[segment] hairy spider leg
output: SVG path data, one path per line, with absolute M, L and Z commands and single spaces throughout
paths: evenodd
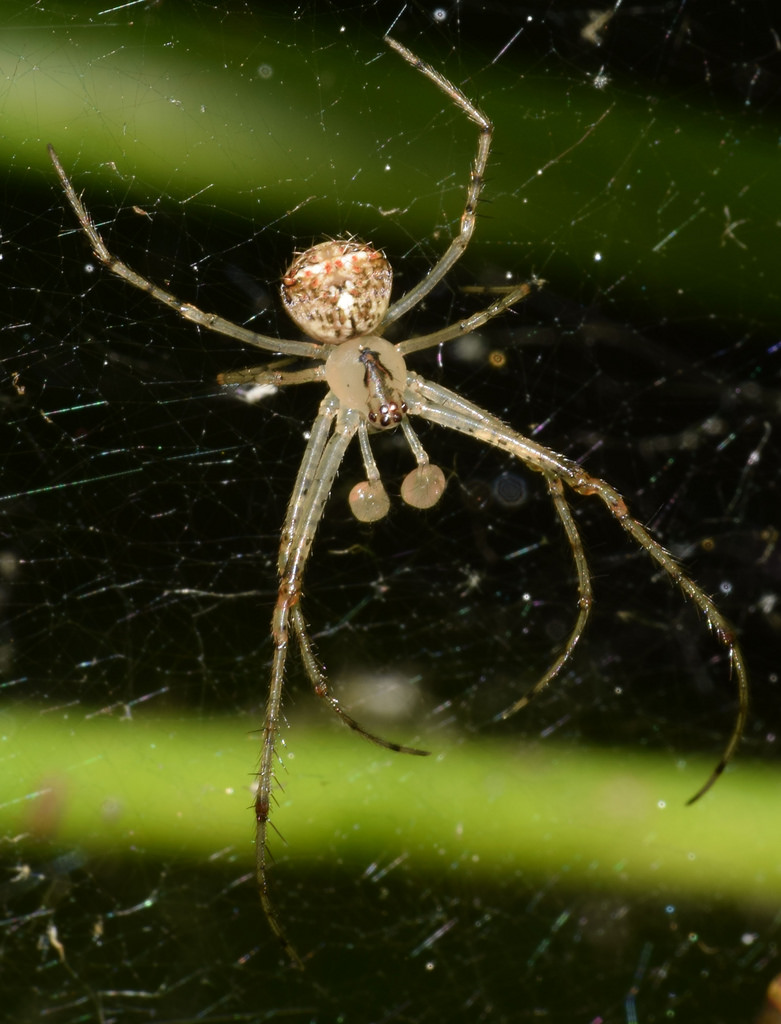
M 386 749 L 418 756 L 426 756 L 431 752 L 390 741 L 367 730 L 343 709 L 336 698 L 330 692 L 327 676 L 315 653 L 301 606 L 301 587 L 304 567 L 317 525 L 315 520 L 310 537 L 300 526 L 306 515 L 306 505 L 320 480 L 327 439 L 335 420 L 335 433 L 345 430 L 349 432 L 345 449 L 354 435 L 353 417 L 344 413 L 340 419 L 338 399 L 329 392 L 321 404 L 320 411 L 314 423 L 307 446 L 288 505 L 278 560 L 281 600 L 282 590 L 288 586 L 286 580 L 286 568 L 293 560 L 298 576 L 298 600 L 290 606 L 290 616 L 306 672 L 316 695 L 325 701 L 344 723 L 366 739 Z M 370 450 L 365 419 L 359 418 L 357 428 L 367 474 L 374 483 L 379 483 L 379 473 Z M 307 545 L 302 556 L 298 550 L 300 545 Z
M 270 684 L 266 707 L 255 805 L 256 827 L 256 868 L 262 906 L 273 932 L 293 963 L 299 968 L 303 967 L 302 961 L 283 931 L 270 896 L 267 874 L 267 836 L 272 789 L 276 779 L 275 773 L 276 739 L 279 733 L 284 672 L 289 640 L 288 618 L 300 599 L 301 575 L 325 504 L 345 451 L 357 429 L 358 413 L 342 414 L 341 428 L 330 435 L 332 424 L 340 411 L 338 400 L 329 392 L 321 403 L 302 462 L 286 516 L 278 562 L 280 583 L 271 629 L 274 649 Z
M 307 629 L 300 603 L 291 608 L 290 616 L 299 645 L 303 663 L 316 695 L 327 702 L 330 707 L 347 726 L 369 741 L 394 752 L 420 756 L 428 756 L 430 751 L 403 745 L 379 736 L 366 729 L 343 709 L 336 698 L 330 693 L 327 676 L 315 654 L 312 642 Z
M 326 677 L 315 656 L 300 606 L 304 570 L 330 491 L 346 450 L 362 423 L 361 414 L 356 410 L 340 408 L 339 400 L 329 391 L 319 407 L 288 505 L 278 560 L 279 590 L 271 626 L 274 649 L 270 684 L 266 707 L 255 807 L 256 821 L 256 869 L 262 905 L 272 930 L 292 962 L 299 968 L 304 964 L 282 928 L 269 893 L 267 837 L 273 787 L 278 781 L 275 775 L 276 740 L 280 726 L 284 672 L 289 644 L 290 622 L 299 644 L 305 668 L 316 694 L 327 702 L 344 723 L 368 740 L 393 751 L 423 756 L 429 752 L 388 741 L 366 730 L 342 708 L 329 691 Z
M 395 347 L 403 356 L 438 345 L 472 332 L 526 298 L 536 288 L 540 287 L 545 283 L 540 279 L 535 278 L 513 287 L 502 297 L 484 309 L 450 325 L 429 334 L 417 336 L 398 343 Z
M 65 194 L 96 257 L 109 271 L 173 310 L 185 319 L 205 329 L 274 353 L 307 358 L 322 357 L 324 346 L 312 341 L 287 340 L 263 335 L 236 324 L 216 314 L 206 313 L 190 303 L 183 302 L 174 295 L 145 278 L 111 253 L 63 168 L 53 147 L 49 143 L 48 152 L 62 185 Z
M 465 206 L 462 214 L 459 232 L 441 258 L 420 282 L 389 307 L 379 328 L 380 332 L 419 303 L 450 270 L 462 255 L 470 241 L 475 227 L 477 204 L 483 187 L 493 132 L 493 125 L 490 119 L 472 103 L 464 93 L 449 81 L 444 76 L 390 36 L 385 36 L 385 42 L 408 62 L 413 67 L 434 82 L 467 116 L 480 129 L 476 157 L 470 171 L 470 178 Z
M 512 713 L 519 710 L 554 679 L 573 655 L 576 646 L 585 630 L 593 602 L 593 594 L 589 569 L 582 540 L 569 505 L 564 495 L 564 490 L 561 478 L 549 472 L 544 473 L 549 493 L 566 534 L 573 557 L 578 581 L 579 611 L 575 625 L 563 649 L 542 677 L 537 681 L 532 690 L 512 706 Z M 507 718 L 508 714 L 501 714 L 500 718 Z
M 729 624 L 706 593 L 684 573 L 676 561 L 629 512 L 622 496 L 604 480 L 592 476 L 576 463 L 517 433 L 497 418 L 445 388 L 410 372 L 410 385 L 405 397 L 410 415 L 419 415 L 430 421 L 473 437 L 483 443 L 509 453 L 531 468 L 565 484 L 581 496 L 598 496 L 618 523 L 700 610 L 722 646 L 727 650 L 736 677 L 739 703 L 735 724 L 719 761 L 706 782 L 686 803 L 692 804 L 712 787 L 734 755 L 744 731 L 748 712 L 748 679 L 742 651 Z M 577 530 L 570 532 L 571 515 L 561 519 L 568 531 L 570 543 L 574 543 L 580 586 L 587 571 L 582 545 Z M 500 714 L 506 719 L 520 708 L 553 677 L 548 674 L 527 694 Z M 565 653 L 571 654 L 580 635 L 578 627 L 585 623 L 583 607 L 575 632 L 569 639 Z
M 252 383 L 258 385 L 269 385 L 277 388 L 299 384 L 311 383 L 325 381 L 325 368 L 323 363 L 297 370 L 290 370 L 284 369 L 285 364 L 296 360 L 277 360 L 275 363 L 243 368 L 236 370 L 223 372 L 217 375 L 217 383 L 221 385 L 239 385 Z

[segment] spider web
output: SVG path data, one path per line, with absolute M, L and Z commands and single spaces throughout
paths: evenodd
M 701 5 L 621 6 L 606 20 L 570 5 L 264 4 L 54 5 L 9 2 L 2 6 L 3 263 L 2 581 L 4 994 L 10 1020 L 84 1021 L 748 1020 L 757 1017 L 778 960 L 776 836 L 770 777 L 778 719 L 778 190 L 779 28 L 770 5 L 746 3 L 719 19 Z M 425 514 L 402 507 L 397 490 L 412 461 L 399 435 L 382 436 L 373 447 L 393 501 L 387 521 L 365 528 L 350 518 L 345 497 L 362 472 L 357 452 L 349 452 L 319 531 L 306 583 L 306 615 L 338 696 L 372 730 L 434 751 L 424 762 L 379 751 L 346 732 L 310 693 L 295 657 L 289 665 L 271 879 L 281 921 L 310 964 L 302 977 L 285 964 L 258 906 L 253 873 L 251 794 L 268 673 L 278 531 L 321 390 L 311 385 L 265 396 L 219 390 L 215 374 L 256 360 L 233 342 L 206 336 L 94 266 L 45 157 L 51 140 L 110 246 L 138 270 L 183 298 L 274 335 L 294 336 L 277 305 L 274 285 L 295 247 L 351 232 L 386 248 L 402 290 L 420 280 L 457 228 L 475 142 L 473 126 L 380 43 L 388 30 L 456 81 L 496 122 L 495 148 L 475 239 L 453 274 L 399 326 L 407 336 L 437 329 L 487 302 L 469 291 L 539 274 L 548 284 L 535 298 L 472 337 L 410 359 L 410 364 L 610 481 L 736 624 L 752 671 L 752 720 L 737 763 L 702 805 L 682 809 L 717 758 L 733 721 L 736 697 L 722 653 L 695 614 L 594 501 L 573 501 L 594 577 L 597 607 L 571 667 L 528 709 L 503 724 L 492 720 L 544 671 L 575 620 L 577 592 L 570 556 L 540 477 L 468 440 L 421 428 L 421 440 L 450 481 L 442 504 Z

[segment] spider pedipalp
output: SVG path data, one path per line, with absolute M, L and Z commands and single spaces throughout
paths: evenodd
M 358 483 L 353 486 L 348 497 L 348 501 L 351 512 L 358 521 L 366 523 L 377 522 L 386 516 L 390 509 L 390 499 L 384 486 L 380 480 L 371 481 L 367 480 Z

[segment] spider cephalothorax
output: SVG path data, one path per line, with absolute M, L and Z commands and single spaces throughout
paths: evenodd
M 392 427 L 401 423 L 407 410 L 403 395 L 407 381 L 407 372 L 404 358 L 391 343 L 375 335 L 351 339 L 329 350 L 325 366 L 325 379 L 344 407 L 358 410 L 375 429 Z
M 272 620 L 273 657 L 255 801 L 257 873 L 262 904 L 273 931 L 296 966 L 303 965 L 279 922 L 269 891 L 266 848 L 281 710 L 283 680 L 291 629 L 298 643 L 305 669 L 314 689 L 346 724 L 380 746 L 414 755 L 427 752 L 388 741 L 363 729 L 330 694 L 327 679 L 316 657 L 301 607 L 303 572 L 335 477 L 349 443 L 357 436 L 367 478 L 350 491 L 349 504 L 358 520 L 371 523 L 387 515 L 391 506 L 370 447 L 370 431 L 401 426 L 416 464 L 400 485 L 404 502 L 420 509 L 434 506 L 446 487 L 443 471 L 432 464 L 408 421 L 412 415 L 462 433 L 499 450 L 541 474 L 572 551 L 579 595 L 577 620 L 563 648 L 537 683 L 497 717 L 505 718 L 519 710 L 560 672 L 572 655 L 587 623 L 593 597 L 585 549 L 565 491 L 599 499 L 624 531 L 696 605 L 727 652 L 736 677 L 740 703 L 735 725 L 719 763 L 691 800 L 696 800 L 715 782 L 735 752 L 746 722 L 748 682 L 742 654 L 730 627 L 707 594 L 687 576 L 672 557 L 630 513 L 623 498 L 610 484 L 589 474 L 581 465 L 522 435 L 460 395 L 407 370 L 404 357 L 469 333 L 524 299 L 540 281 L 518 284 L 485 309 L 438 331 L 392 344 L 381 337 L 386 327 L 418 304 L 457 262 L 473 234 L 477 204 L 484 181 L 493 128 L 489 119 L 454 85 L 392 38 L 386 43 L 427 77 L 479 128 L 477 152 L 459 228 L 448 249 L 423 280 L 389 306 L 392 273 L 383 253 L 353 239 L 322 242 L 296 257 L 282 280 L 282 300 L 294 321 L 310 340 L 280 339 L 264 335 L 188 304 L 135 272 L 109 251 L 51 147 L 50 154 L 68 199 L 97 258 L 112 272 L 203 329 L 225 335 L 268 352 L 313 361 L 302 371 L 269 365 L 228 372 L 218 378 L 221 384 L 255 383 L 278 386 L 320 381 L 329 385 L 312 427 L 287 510 L 278 557 L 279 590 Z

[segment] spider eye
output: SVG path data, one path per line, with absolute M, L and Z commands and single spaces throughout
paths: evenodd
M 384 428 L 397 425 L 402 422 L 407 410 L 406 402 L 393 400 L 382 401 L 372 396 L 368 400 L 367 405 L 368 409 L 367 418 L 372 425 L 379 428 Z
M 320 243 L 296 256 L 282 279 L 281 296 L 286 311 L 303 332 L 313 339 L 328 343 L 338 343 L 375 332 L 388 308 L 392 281 L 392 271 L 383 253 L 364 243 L 354 240 L 334 240 Z

